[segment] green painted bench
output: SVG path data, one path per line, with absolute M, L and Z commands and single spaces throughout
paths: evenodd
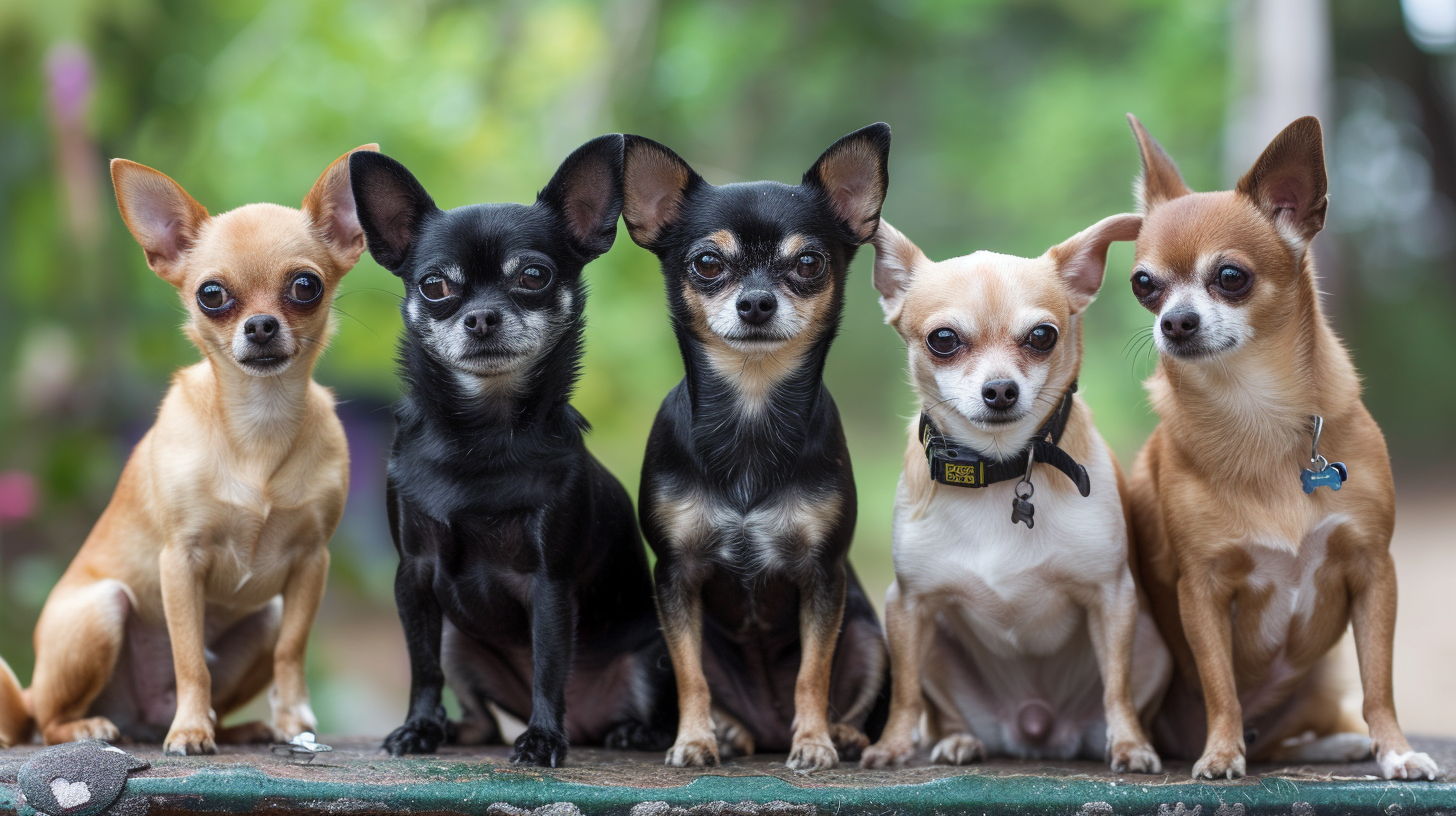
M 551 771 L 510 766 L 503 748 L 469 749 L 448 748 L 430 757 L 394 759 L 377 752 L 377 742 L 348 739 L 307 765 L 273 757 L 264 748 L 232 750 L 214 757 L 163 758 L 156 746 L 122 746 L 153 765 L 128 780 L 122 798 L 145 797 L 153 814 L 212 812 L 253 813 L 375 813 L 492 814 L 496 816 L 576 816 L 581 813 L 632 816 L 816 816 L 820 814 L 1033 814 L 1211 816 L 1378 814 L 1385 816 L 1456 813 L 1456 740 L 1418 740 L 1418 747 L 1431 753 L 1447 774 L 1438 782 L 1389 782 L 1377 777 L 1374 763 L 1304 767 L 1255 766 L 1253 778 L 1213 783 L 1191 781 L 1187 763 L 1175 763 L 1162 775 L 1114 775 L 1095 762 L 1054 764 L 993 761 L 964 768 L 918 765 L 892 771 L 861 771 L 850 767 L 803 777 L 788 770 L 780 757 L 753 757 L 706 771 L 664 768 L 658 755 L 573 749 L 568 767 Z M 0 750 L 0 812 L 37 813 L 20 803 L 16 775 L 35 747 Z

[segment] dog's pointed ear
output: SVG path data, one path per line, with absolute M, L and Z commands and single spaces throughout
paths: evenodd
M 164 174 L 143 165 L 123 159 L 113 159 L 110 166 L 111 174 L 120 212 L 126 226 L 143 249 L 149 267 L 162 278 L 176 287 L 186 277 L 180 260 L 196 239 L 201 226 L 209 219 L 207 209 L 194 200 L 181 186 Z
M 1302 247 L 1308 244 L 1324 226 L 1328 203 L 1326 166 L 1324 160 L 1321 125 L 1316 117 L 1308 116 L 1296 120 L 1275 137 L 1250 170 L 1237 184 L 1237 192 L 1251 199 L 1278 227 L 1282 235 Z
M 357 214 L 355 200 L 350 179 L 350 156 L 359 151 L 377 152 L 380 145 L 372 143 L 356 148 L 333 161 L 317 180 L 303 201 L 302 209 L 309 216 L 315 227 L 324 237 L 332 255 L 342 274 L 347 272 L 356 264 L 366 247 L 366 239 Z
M 649 249 L 655 246 L 666 228 L 676 221 L 687 193 L 696 185 L 705 183 L 695 171 L 671 149 L 650 139 L 629 134 L 624 137 L 624 159 L 623 163 L 624 193 L 623 217 L 634 243 Z
M 856 243 L 861 244 L 870 241 L 879 223 L 879 214 L 888 189 L 888 158 L 891 140 L 890 127 L 884 123 L 877 123 L 856 131 L 840 139 L 825 151 L 803 178 L 803 185 L 820 187 L 828 197 L 836 216 L 848 228 Z
M 1110 244 L 1115 241 L 1134 241 L 1138 236 L 1143 220 L 1143 215 L 1129 213 L 1107 217 L 1050 249 L 1048 254 L 1056 265 L 1068 292 L 1072 315 L 1079 314 L 1093 301 L 1103 282 L 1107 254 Z
M 420 227 L 428 216 L 438 210 L 434 201 L 410 172 L 399 162 L 381 153 L 370 151 L 357 151 L 349 155 L 349 174 L 358 220 L 366 238 L 369 251 L 376 262 L 391 272 L 398 273 L 406 258 Z
M 586 142 L 565 159 L 551 180 L 538 194 L 537 202 L 554 211 L 561 217 L 579 252 L 588 258 L 598 257 L 611 248 L 616 236 L 617 222 L 623 207 L 622 177 L 623 173 L 623 137 L 619 134 L 609 134 Z
M 1134 184 L 1134 193 L 1139 205 L 1139 211 L 1145 214 L 1158 204 L 1190 193 L 1191 191 L 1184 182 L 1176 165 L 1162 147 L 1146 130 L 1134 114 L 1128 113 L 1127 118 L 1139 147 L 1141 157 L 1142 171 Z
M 916 245 L 885 220 L 880 219 L 872 240 L 875 250 L 873 283 L 880 296 L 879 301 L 888 324 L 897 325 L 902 310 L 905 293 L 919 265 L 929 263 L 928 259 Z

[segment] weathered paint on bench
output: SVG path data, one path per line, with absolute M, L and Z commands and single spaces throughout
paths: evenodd
M 535 816 L 570 816 L 575 813 L 644 816 L 727 816 L 752 813 L 804 816 L 815 814 L 949 814 L 953 813 L 1202 816 L 1377 814 L 1384 816 L 1456 813 L 1456 740 L 1422 740 L 1448 775 L 1438 782 L 1392 782 L 1374 778 L 1374 763 L 1337 766 L 1260 767 L 1258 776 L 1232 782 L 1201 783 L 1189 780 L 1187 764 L 1178 764 L 1159 776 L 1116 776 L 1095 763 L 1042 764 L 995 761 L 959 769 L 920 765 L 892 771 L 862 772 L 850 767 L 804 777 L 786 770 L 780 757 L 754 757 L 705 772 L 661 767 L 659 756 L 574 750 L 569 767 L 548 771 L 507 765 L 504 749 L 448 749 L 432 757 L 393 759 L 374 752 L 374 742 L 346 741 L 308 766 L 277 759 L 260 749 L 231 752 L 214 757 L 162 758 L 154 746 L 125 746 L 154 765 L 128 781 L 123 797 L 147 797 L 153 814 L 178 812 L 287 813 L 451 813 L 523 816 L 522 811 L 547 808 Z M 0 751 L 0 812 L 36 813 L 18 803 L 16 772 L 34 748 Z

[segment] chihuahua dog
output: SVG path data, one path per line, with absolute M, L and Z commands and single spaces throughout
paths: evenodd
M 297 210 L 270 204 L 251 204 L 215 217 L 164 174 L 132 162 L 116 159 L 110 167 L 122 217 L 158 276 L 176 287 L 188 312 L 187 333 L 207 359 L 176 374 L 154 425 L 135 447 L 111 501 L 44 605 L 35 633 L 36 669 L 23 703 L 48 744 L 94 738 L 159 740 L 169 754 L 213 753 L 218 742 L 285 740 L 317 728 L 304 683 L 306 640 L 326 587 L 328 546 L 345 506 L 349 474 L 347 442 L 330 393 L 312 380 L 313 367 L 331 335 L 330 305 L 340 280 L 354 265 L 366 246 L 355 212 L 347 154 L 327 168 Z M 218 730 L 218 721 L 271 683 L 272 725 L 254 723 Z M 28 738 L 24 725 L 1 737 L 10 742 Z M 7 670 L 3 688 L 17 688 Z
M 1115 771 L 1158 773 L 1161 764 L 1143 728 L 1166 688 L 1172 663 L 1133 576 L 1121 471 L 1075 390 L 1082 358 L 1081 315 L 1101 287 L 1108 244 L 1136 238 L 1142 218 L 1120 214 L 1105 219 L 1032 260 L 982 251 L 934 264 L 900 232 L 882 221 L 876 235 L 874 280 L 886 318 L 908 344 L 911 378 L 922 407 L 907 450 L 893 517 L 895 580 L 885 602 L 895 691 L 885 735 L 861 759 L 865 768 L 900 764 L 910 758 L 925 699 L 934 762 L 961 764 L 991 754 L 1042 759 L 1106 757 Z
M 624 220 L 634 241 L 658 255 L 687 376 L 665 399 L 649 436 L 640 491 L 642 528 L 655 552 L 658 606 L 678 686 L 679 727 L 666 763 L 678 766 L 716 765 L 721 752 L 789 751 L 788 766 L 805 772 L 834 766 L 842 753 L 852 759 L 868 742 L 861 729 L 874 726 L 887 668 L 883 637 L 872 608 L 847 561 L 857 507 L 851 466 L 838 412 L 820 377 L 839 323 L 848 268 L 856 250 L 873 236 L 888 183 L 889 127 L 878 123 L 851 134 L 829 148 L 796 186 L 765 182 L 711 186 L 667 147 L 639 136 L 626 137 Z
M 379 154 L 355 156 L 352 182 L 372 256 L 405 283 L 400 364 L 407 391 L 395 410 L 397 430 L 388 470 L 388 515 L 400 561 L 395 593 L 410 655 L 412 679 L 408 718 L 383 744 L 392 755 L 433 752 L 443 739 L 467 745 L 501 741 L 490 703 L 529 723 L 514 745 L 513 761 L 556 767 L 565 760 L 570 742 L 659 751 L 669 744 L 673 722 L 670 669 L 653 604 L 650 572 L 628 493 L 584 447 L 585 420 L 569 403 L 581 356 L 586 291 L 582 268 L 612 246 L 622 205 L 622 136 L 613 134 L 590 141 L 567 158 L 533 205 L 483 204 L 442 211 L 402 164 Z M 449 683 L 464 709 L 461 722 L 447 724 L 441 701 L 442 683 Z
M 1391 469 L 1382 433 L 1361 401 L 1358 375 L 1321 309 L 1310 243 L 1324 225 L 1327 200 L 1321 129 L 1315 117 L 1298 119 L 1275 138 L 1232 192 L 1191 193 L 1173 162 L 1133 116 L 1129 118 L 1143 158 L 1138 193 L 1145 217 L 1130 283 L 1139 302 L 1155 315 L 1153 335 L 1161 359 L 1147 386 L 1161 421 L 1138 457 L 1129 483 L 1143 578 L 1156 616 L 1174 654 L 1175 676 L 1157 731 L 1165 751 L 1197 760 L 1194 777 L 1238 777 L 1246 770 L 1246 758 L 1309 761 L 1359 758 L 1372 749 L 1386 778 L 1435 778 L 1438 768 L 1426 754 L 1413 751 L 1396 721 L 1391 682 L 1397 582 L 1389 549 L 1395 511 Z M 1339 701 L 1327 657 L 1353 621 L 1370 740 L 1342 731 Z

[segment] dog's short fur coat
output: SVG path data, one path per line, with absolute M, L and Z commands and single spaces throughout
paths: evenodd
M 402 164 L 375 154 L 354 163 L 354 187 L 371 254 L 405 283 L 400 367 L 407 391 L 396 407 L 396 435 L 388 471 L 388 514 L 400 561 L 394 590 L 409 649 L 412 679 L 408 717 L 383 743 L 392 754 L 431 752 L 445 739 L 464 744 L 499 742 L 501 737 L 490 703 L 528 722 L 511 755 L 515 761 L 556 767 L 565 759 L 569 742 L 648 750 L 667 747 L 673 725 L 671 674 L 656 616 L 646 555 L 626 490 L 584 447 L 585 420 L 568 402 L 578 375 L 586 293 L 582 268 L 612 246 L 621 209 L 622 136 L 593 139 L 568 157 L 532 205 L 483 204 L 442 211 Z M 447 681 L 462 704 L 463 720 L 447 724 L 440 694 Z
M 1032 468 L 1036 524 L 1029 528 L 1010 521 L 1014 479 L 975 489 L 934 483 L 917 427 L 913 426 L 894 508 L 895 578 L 885 605 L 896 693 L 883 740 L 867 750 L 862 763 L 869 768 L 903 763 L 914 753 L 913 735 L 926 702 L 933 761 L 959 764 L 991 754 L 1044 759 L 1107 758 L 1115 771 L 1157 772 L 1161 765 L 1142 727 L 1163 696 L 1171 663 L 1133 576 L 1121 471 L 1079 396 L 1074 400 L 1059 446 L 1087 469 L 1092 491 L 1085 498 L 1063 473 L 1045 464 Z M 1108 245 L 1136 238 L 1141 218 L 1121 214 L 1104 220 L 1032 260 L 983 252 L 935 263 L 884 221 L 876 236 L 875 282 L 887 320 L 908 343 L 911 379 L 924 410 L 942 434 L 998 460 L 1017 459 L 1075 383 L 1082 360 L 1081 316 L 1101 284 Z
M 344 156 L 329 166 L 298 209 L 255 203 L 213 217 L 166 175 L 130 161 L 113 160 L 112 175 L 122 217 L 145 252 L 149 267 L 178 290 L 188 314 L 187 333 L 207 359 L 177 373 L 152 427 L 134 449 L 108 507 L 45 603 L 35 634 L 37 664 L 25 706 L 48 743 L 94 738 L 163 739 L 167 753 L 212 753 L 217 743 L 285 739 L 317 728 L 304 680 L 305 643 L 325 589 L 329 558 L 326 547 L 341 517 L 348 488 L 348 448 L 331 393 L 312 381 L 312 370 L 331 334 L 330 305 L 340 280 L 365 250 Z M 13 678 L 6 669 L 0 679 L 0 743 L 24 740 L 29 723 L 16 713 Z M 272 721 L 218 730 L 218 722 L 271 683 Z
M 888 182 L 889 127 L 876 124 L 845 137 L 827 150 L 796 187 L 771 181 L 711 186 L 670 149 L 648 139 L 628 136 L 624 217 L 633 240 L 658 256 L 687 376 L 665 399 L 649 437 L 640 490 L 642 528 L 655 552 L 658 602 L 677 680 L 681 722 L 667 761 L 674 766 L 715 764 L 723 752 L 790 751 L 788 766 L 804 771 L 825 768 L 863 748 L 887 670 L 884 641 L 874 613 L 847 561 L 857 502 L 848 452 L 837 410 L 820 377 L 842 310 L 845 280 L 854 251 L 873 236 Z
M 1310 243 L 1324 225 L 1327 201 L 1321 129 L 1314 117 L 1299 119 L 1277 136 L 1233 191 L 1198 193 L 1188 190 L 1172 160 L 1133 117 L 1129 117 L 1143 158 L 1138 194 L 1145 216 L 1132 275 L 1134 294 L 1155 316 L 1153 331 L 1161 362 L 1147 386 L 1161 421 L 1138 457 L 1129 481 L 1136 534 L 1148 596 L 1175 658 L 1176 674 L 1155 734 L 1165 753 L 1197 759 L 1195 777 L 1240 777 L 1248 759 L 1351 760 L 1372 749 L 1386 778 L 1434 778 L 1438 769 L 1427 755 L 1413 751 L 1396 721 L 1391 682 L 1397 582 L 1389 549 L 1396 509 L 1390 464 L 1382 433 L 1361 401 L 1358 375 L 1322 311 Z M 1360 662 L 1368 743 L 1343 722 L 1328 656 L 1352 622 Z M 1302 491 L 1300 472 L 1309 465 L 1315 415 L 1325 419 L 1319 453 L 1347 465 L 1350 479 L 1340 490 Z

